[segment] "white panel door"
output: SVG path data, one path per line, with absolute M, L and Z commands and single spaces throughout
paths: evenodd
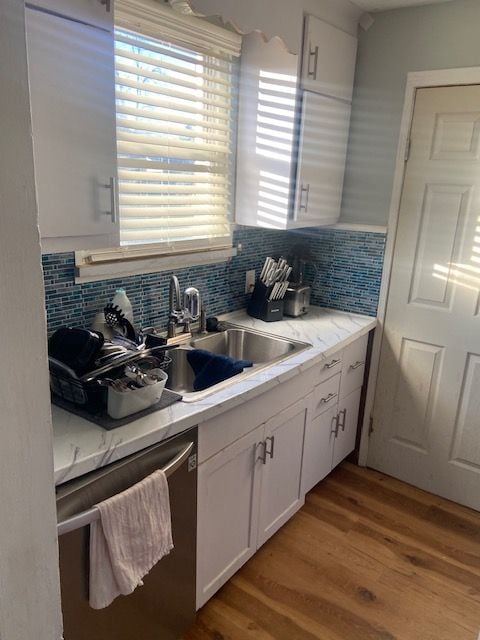
M 408 482 L 476 509 L 480 509 L 480 243 L 478 230 L 480 218 L 480 86 L 422 89 L 417 92 L 411 135 L 411 151 L 406 170 L 394 256 L 374 413 L 373 431 L 369 448 L 368 465 Z
M 302 400 L 268 421 L 265 425 L 266 458 L 263 466 L 261 484 L 261 491 L 257 545 L 260 546 L 284 524 L 304 503 L 304 498 L 300 491 L 303 445 L 307 411 L 307 400 Z
M 198 471 L 197 580 L 197 607 L 198 609 L 256 552 L 260 462 L 258 454 L 262 447 L 258 445 L 263 442 L 263 424 L 256 429 L 200 465 Z

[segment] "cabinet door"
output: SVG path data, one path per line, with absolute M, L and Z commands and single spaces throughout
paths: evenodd
M 334 445 L 338 405 L 336 404 L 318 416 L 308 421 L 305 433 L 302 474 L 301 491 L 302 495 L 308 492 L 319 482 L 330 473 L 332 467 L 333 449 Z
M 85 249 L 118 245 L 118 226 L 114 196 L 116 168 L 115 93 L 113 33 L 31 9 L 27 13 L 27 37 L 34 154 L 40 229 L 43 251 L 58 250 Z
M 352 452 L 355 447 L 356 436 L 358 423 L 358 417 L 361 389 L 358 389 L 340 402 L 339 407 L 337 436 L 335 436 L 332 468 L 339 464 L 344 458 Z
M 292 171 L 296 150 L 294 130 L 296 121 L 298 69 L 298 56 L 288 52 L 279 38 L 271 38 L 267 43 L 261 33 L 254 32 L 243 37 L 240 78 L 236 166 L 237 170 L 235 195 L 236 199 L 235 213 L 238 224 L 280 229 L 285 229 L 290 221 L 293 202 L 291 185 Z
M 266 446 L 266 456 L 262 471 L 258 537 L 259 547 L 284 524 L 302 505 L 304 500 L 300 490 L 303 444 L 307 410 L 307 400 L 302 400 L 272 419 L 266 423 L 264 435 Z
M 106 29 L 113 30 L 113 0 L 33 0 L 30 5 L 44 9 L 88 24 Z
M 352 99 L 357 47 L 357 38 L 311 15 L 306 16 L 302 66 L 302 85 L 304 89 L 349 101 Z
M 262 425 L 199 466 L 198 474 L 197 575 L 197 607 L 198 609 L 255 553 L 257 534 L 259 468 L 262 464 L 258 455 L 262 450 L 263 429 Z
M 313 226 L 334 224 L 339 219 L 343 186 L 351 107 L 348 103 L 304 91 L 297 172 L 294 218 L 293 226 Z

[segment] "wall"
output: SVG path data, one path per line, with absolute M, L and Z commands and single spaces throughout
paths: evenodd
M 274 36 L 281 36 L 291 53 L 301 53 L 301 45 L 304 13 L 310 13 L 356 36 L 358 20 L 364 12 L 347 0 L 222 0 L 190 0 L 191 6 L 196 10 L 207 15 L 221 15 L 225 21 L 230 20 L 244 33 L 249 33 L 254 30 L 262 31 L 269 39 Z
M 0 117 L 2 130 L 0 164 L 0 324 L 4 331 L 0 345 L 0 463 L 0 636 L 1 640 L 58 640 L 61 636 L 61 625 L 55 517 L 50 400 L 48 386 L 42 280 L 36 207 L 27 74 L 23 3 L 16 0 L 1 0 L 0 7 Z
M 388 217 L 407 72 L 413 71 L 475 66 L 480 66 L 480 3 L 476 0 L 456 0 L 451 2 L 374 14 L 374 24 L 368 31 L 360 33 L 350 138 L 341 221 L 385 225 Z
M 217 315 L 245 307 L 247 299 L 244 293 L 245 270 L 255 269 L 258 275 L 266 256 L 288 255 L 295 246 L 302 245 L 302 251 L 310 255 L 312 263 L 307 275 L 308 283 L 312 285 L 312 304 L 371 315 L 376 314 L 385 240 L 385 235 L 327 229 L 309 229 L 293 233 L 243 227 L 238 227 L 234 234 L 234 244 L 242 243 L 243 251 L 230 262 L 176 270 L 182 287 L 193 285 L 199 288 L 203 297 L 208 315 Z M 140 276 L 75 285 L 74 280 L 74 253 L 44 255 L 43 259 L 49 333 L 63 325 L 78 326 L 89 326 L 96 312 L 111 300 L 117 287 L 124 287 L 133 305 L 136 322 L 139 326 L 166 326 L 168 314 L 168 290 L 170 273 L 147 274 Z

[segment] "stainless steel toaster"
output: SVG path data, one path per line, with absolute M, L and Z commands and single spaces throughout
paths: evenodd
M 310 303 L 311 287 L 306 285 L 300 284 L 297 285 L 293 284 L 287 289 L 284 299 L 284 315 L 296 317 L 306 314 L 308 311 Z

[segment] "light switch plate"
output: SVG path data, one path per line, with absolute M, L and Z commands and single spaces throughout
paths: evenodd
M 245 293 L 247 294 L 252 292 L 254 288 L 255 284 L 255 270 L 248 270 L 250 271 L 246 271 L 245 284 Z

